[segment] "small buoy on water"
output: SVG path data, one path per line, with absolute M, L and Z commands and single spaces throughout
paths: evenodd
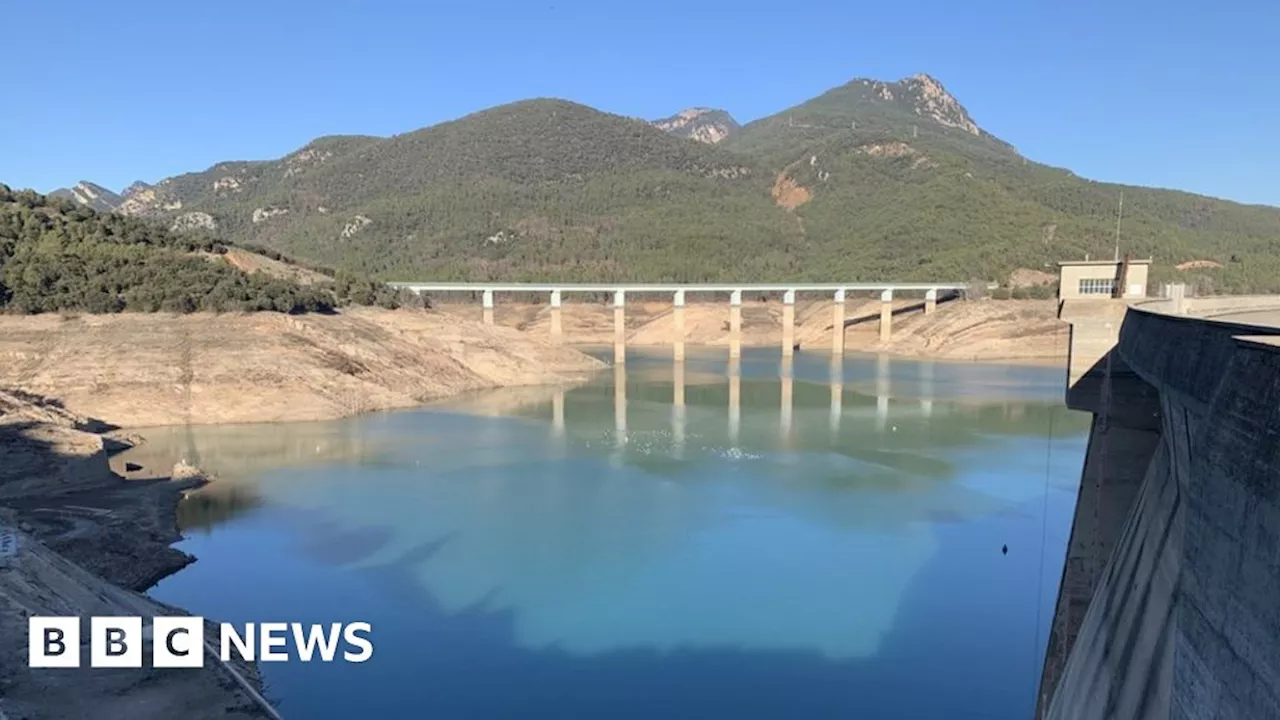
M 1006 544 L 1002 546 L 1002 554 L 1007 555 L 1008 551 L 1008 547 L 1007 544 Z

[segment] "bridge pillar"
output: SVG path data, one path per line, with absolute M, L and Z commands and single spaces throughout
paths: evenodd
M 673 303 L 674 342 L 673 349 L 673 359 L 678 362 L 682 362 L 685 358 L 685 319 L 684 315 L 685 303 L 685 290 L 677 290 L 674 294 Z
M 494 324 L 494 295 L 493 290 L 485 289 L 482 294 L 482 304 L 483 312 L 482 316 L 484 324 L 489 325 Z
M 742 290 L 733 290 L 730 295 L 730 320 L 729 353 L 730 358 L 741 358 L 741 318 Z
M 615 363 L 620 364 L 625 363 L 626 358 L 625 311 L 625 290 L 616 290 L 614 294 L 614 351 Z
M 892 323 L 892 306 L 893 292 L 889 288 L 881 292 L 881 301 L 879 330 L 880 342 L 887 342 L 891 339 Z
M 840 356 L 844 354 L 845 338 L 845 305 L 846 293 L 843 288 L 835 291 L 833 307 L 833 340 L 832 349 L 833 355 Z
M 783 295 L 783 317 L 782 340 L 782 357 L 787 358 L 793 357 L 795 342 L 794 330 L 795 312 L 795 290 L 786 290 Z
M 557 289 L 550 292 L 550 332 L 553 339 L 558 342 L 563 341 L 563 334 L 561 313 L 562 297 L 561 291 Z
M 925 296 L 924 313 L 927 315 L 933 313 L 936 308 L 938 290 L 934 289 L 931 289 L 926 292 Z

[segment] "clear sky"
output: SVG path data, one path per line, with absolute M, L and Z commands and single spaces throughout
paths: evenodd
M 8 70 L 0 97 L 0 182 L 47 191 L 85 178 L 118 190 L 135 179 L 154 181 L 226 160 L 277 158 L 326 133 L 395 134 L 505 102 L 542 95 L 566 98 L 617 113 L 656 119 L 695 104 L 726 108 L 742 123 L 783 109 L 857 76 L 891 80 L 924 71 L 940 79 L 985 129 L 1012 143 L 1028 156 L 1100 180 L 1178 188 L 1250 202 L 1280 205 L 1280 4 L 1272 0 L 1074 0 L 930 0 L 680 1 L 543 0 L 539 2 L 371 0 L 220 0 L 216 2 L 75 0 L 0 2 L 1 53 Z

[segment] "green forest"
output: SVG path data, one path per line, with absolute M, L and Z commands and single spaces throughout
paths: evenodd
M 327 312 L 344 303 L 396 305 L 400 298 L 384 286 L 343 272 L 332 283 L 307 287 L 257 274 L 245 274 L 217 257 L 226 246 L 203 232 L 171 233 L 150 221 L 92 210 L 65 199 L 42 196 L 31 191 L 14 191 L 0 183 L 0 310 L 17 313 L 84 311 L 91 313 L 229 311 Z

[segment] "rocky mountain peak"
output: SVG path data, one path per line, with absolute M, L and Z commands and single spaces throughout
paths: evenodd
M 133 182 L 120 193 L 121 197 L 127 199 L 143 191 L 150 189 L 153 186 L 141 180 Z
M 121 196 L 95 183 L 87 181 L 81 181 L 71 188 L 62 188 L 49 193 L 50 196 L 64 198 L 99 211 L 108 212 L 114 210 L 122 201 Z
M 916 114 L 929 118 L 942 125 L 959 129 L 974 135 L 981 135 L 982 131 L 969 115 L 965 108 L 952 96 L 938 80 L 929 75 L 921 73 L 897 82 L 904 95 L 903 100 L 910 104 Z
M 702 107 L 696 107 L 683 110 L 672 116 L 651 123 L 654 127 L 672 134 L 709 144 L 716 144 L 725 140 L 738 131 L 740 125 L 724 110 Z

